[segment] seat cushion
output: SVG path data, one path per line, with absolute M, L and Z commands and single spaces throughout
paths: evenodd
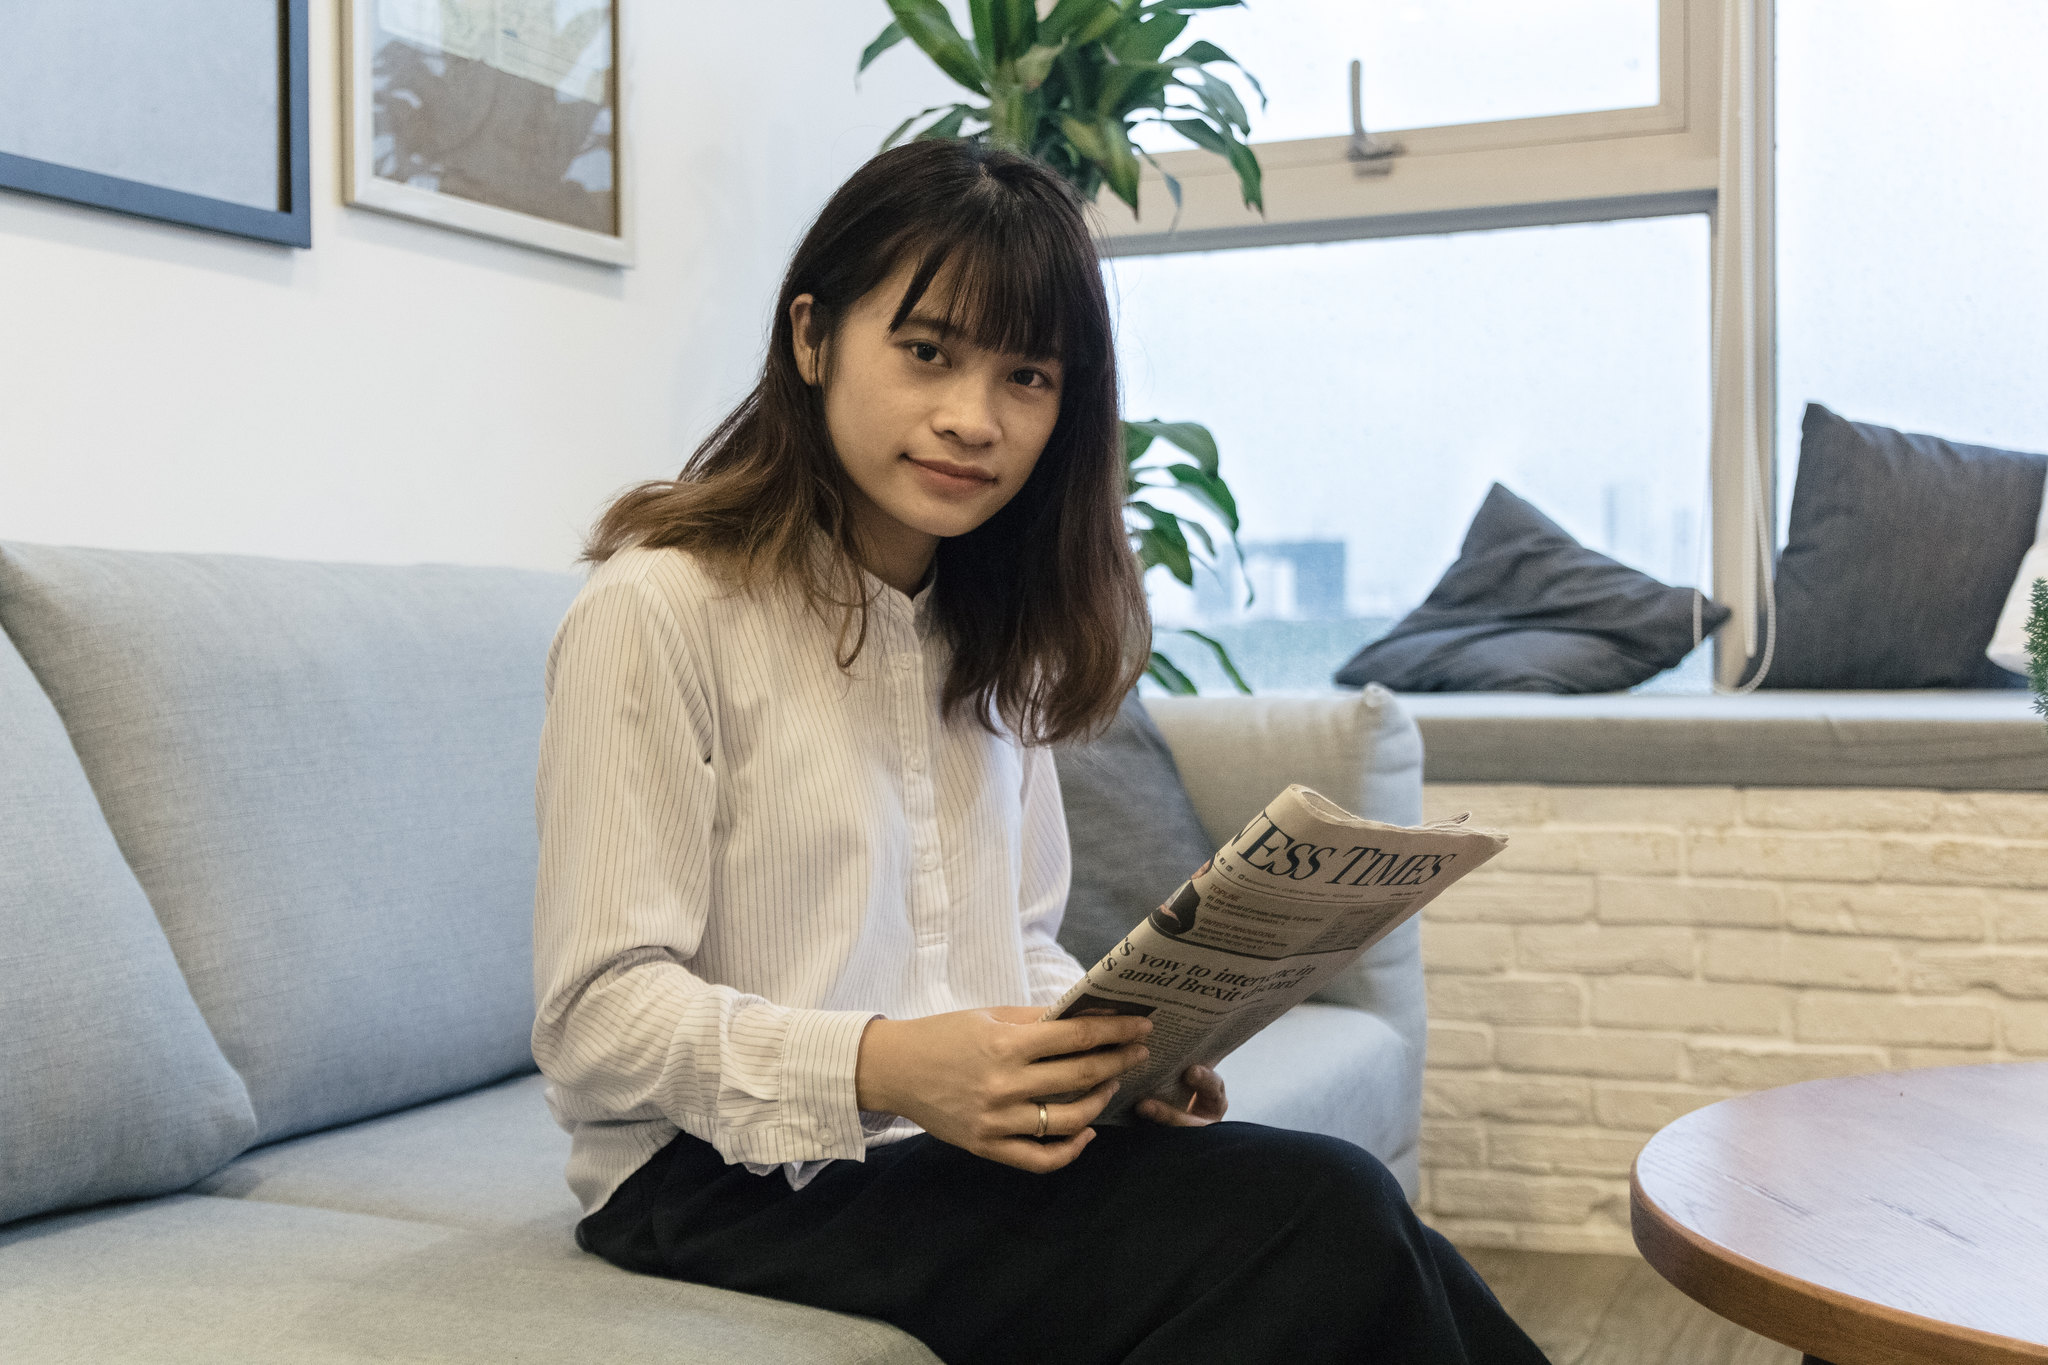
M 333 1365 L 357 1362 L 601 1361 L 621 1365 L 932 1365 L 936 1358 L 913 1338 L 885 1324 L 748 1295 L 625 1272 L 580 1251 L 565 1237 L 541 1240 L 288 1205 L 177 1195 L 147 1203 L 108 1207 L 0 1228 L 0 1312 L 7 1360 L 27 1362 L 90 1361 L 97 1365 Z
M 342 1127 L 256 1148 L 192 1188 L 194 1193 L 411 1220 L 481 1231 L 529 1231 L 568 1240 L 581 1211 L 564 1178 L 571 1140 L 552 1118 L 544 1100 L 545 1078 L 534 1074 Z
M 10 641 L 0 637 L 0 947 L 0 1223 L 53 1209 L 175 1190 L 219 1167 L 256 1138 L 256 1123 L 246 1091 L 207 1029 L 151 908 L 108 828 L 55 709 Z
M 0 618 L 60 714 L 114 834 L 154 907 L 200 1010 L 249 1093 L 263 1141 L 390 1110 L 531 1068 L 531 917 L 538 847 L 532 807 L 547 643 L 582 580 L 576 575 L 438 565 L 334 564 L 244 556 L 131 552 L 0 544 Z
M 1308 1002 L 1295 1007 L 1252 1037 L 1218 1066 L 1229 1102 L 1228 1118 L 1338 1136 L 1360 1145 L 1387 1164 L 1413 1198 L 1418 1188 L 1419 1159 L 1416 1115 L 1413 1106 L 1396 1101 L 1410 1089 L 1410 1073 L 1416 1064 L 1409 1042 L 1378 1014 L 1336 1004 Z

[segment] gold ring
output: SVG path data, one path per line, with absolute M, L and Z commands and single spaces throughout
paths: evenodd
M 1036 1137 L 1041 1139 L 1047 1135 L 1049 1120 L 1047 1107 L 1042 1101 L 1038 1105 L 1039 1122 Z

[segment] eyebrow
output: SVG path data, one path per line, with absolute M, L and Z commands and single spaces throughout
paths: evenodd
M 945 340 L 967 339 L 965 330 L 946 319 L 922 312 L 915 312 L 904 320 L 901 331 L 919 327 L 932 331 Z M 1062 364 L 1060 357 L 1050 355 L 1041 357 L 1024 357 L 1036 363 Z

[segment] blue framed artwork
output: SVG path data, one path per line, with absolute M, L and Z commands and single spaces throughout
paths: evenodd
M 308 105 L 308 0 L 0 0 L 0 187 L 201 229 L 297 247 L 311 246 Z

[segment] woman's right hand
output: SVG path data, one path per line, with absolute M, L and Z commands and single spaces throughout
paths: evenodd
M 942 1140 L 993 1160 L 1035 1173 L 1051 1172 L 1071 1162 L 1095 1135 L 1091 1124 L 1116 1091 L 1116 1078 L 1145 1059 L 1151 1022 L 1143 1017 L 1103 1015 L 1038 1023 L 1044 1009 L 1029 1006 L 976 1009 L 905 1020 L 872 1019 L 862 1035 L 857 1064 L 856 1088 L 861 1109 L 901 1114 Z M 1040 1096 L 1087 1092 L 1069 1103 L 1047 1103 L 1046 1141 L 1037 1141 Z

